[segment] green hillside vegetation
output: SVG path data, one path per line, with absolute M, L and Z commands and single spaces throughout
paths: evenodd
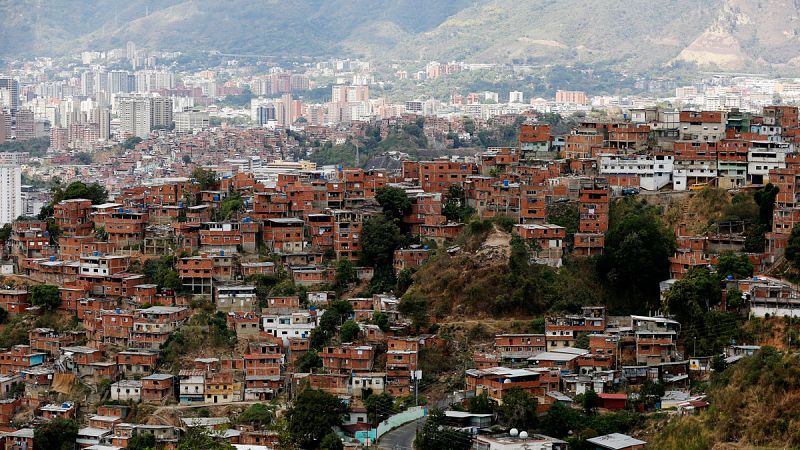
M 554 311 L 575 312 L 585 305 L 605 305 L 615 314 L 640 313 L 659 307 L 658 282 L 668 278 L 668 259 L 674 250 L 674 236 L 661 222 L 658 209 L 632 198 L 626 198 L 613 204 L 605 256 L 601 258 L 566 257 L 560 269 L 530 263 L 530 244 L 510 234 L 513 220 L 501 217 L 489 220 L 475 220 L 469 223 L 456 241 L 463 251 L 451 254 L 440 248 L 412 277 L 413 282 L 403 297 L 401 305 L 406 304 L 410 311 L 427 311 L 439 319 L 451 316 L 507 317 L 516 315 L 535 316 Z
M 377 127 L 369 127 L 364 138 L 350 139 L 343 144 L 333 145 L 329 140 L 311 155 L 310 159 L 319 164 L 339 164 L 352 167 L 356 167 L 356 147 L 358 147 L 358 165 L 363 165 L 371 156 L 390 151 L 395 151 L 408 153 L 414 157 L 418 156 L 418 151 L 428 148 L 428 141 L 423 132 L 423 119 L 419 119 L 417 123 L 407 124 L 393 129 L 385 138 L 381 138 L 380 131 Z
M 737 448 L 798 448 L 800 443 L 800 360 L 797 353 L 781 353 L 770 347 L 764 347 L 752 357 L 748 357 L 714 376 L 707 390 L 711 409 L 697 417 L 675 418 L 650 441 L 651 448 L 663 450 L 703 450 L 710 449 L 721 443 L 735 443 Z

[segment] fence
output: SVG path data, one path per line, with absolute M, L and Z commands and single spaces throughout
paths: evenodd
M 426 407 L 419 406 L 412 407 L 400 413 L 391 416 L 385 420 L 379 423 L 378 427 L 365 431 L 356 432 L 355 438 L 365 444 L 374 443 L 384 434 L 395 428 L 423 417 L 427 416 L 428 412 Z

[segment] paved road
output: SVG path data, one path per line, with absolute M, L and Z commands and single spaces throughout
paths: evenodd
M 379 440 L 379 448 L 386 450 L 412 450 L 417 428 L 422 426 L 426 418 L 423 417 L 414 421 L 410 422 L 384 434 Z

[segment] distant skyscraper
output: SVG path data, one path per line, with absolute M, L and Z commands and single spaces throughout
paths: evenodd
M 97 124 L 98 136 L 99 139 L 106 140 L 110 138 L 110 126 L 111 116 L 108 108 L 93 108 L 90 113 L 90 122 L 96 124 Z
M 10 111 L 0 108 L 0 144 L 1 144 L 11 139 L 11 116 Z
M 0 165 L 0 224 L 5 224 L 13 222 L 22 212 L 21 177 L 21 166 L 17 164 L 15 165 Z
M 69 134 L 67 128 L 56 127 L 52 127 L 50 135 L 50 148 L 56 150 L 65 150 L 68 148 L 69 138 Z
M 567 103 L 574 104 L 579 104 L 583 105 L 588 104 L 588 97 L 586 93 L 581 91 L 568 91 L 558 90 L 556 93 L 556 97 L 555 99 L 556 103 L 563 104 Z
M 276 121 L 276 109 L 274 105 L 270 104 L 271 105 L 258 106 L 256 109 L 256 121 L 260 127 L 262 126 L 270 121 Z
M 24 141 L 32 139 L 35 137 L 35 117 L 33 111 L 25 109 L 17 112 L 16 118 L 15 137 L 17 141 Z
M 143 138 L 147 138 L 151 130 L 151 103 L 150 98 L 142 97 L 127 97 L 119 99 L 118 109 L 118 113 L 120 120 L 120 129 L 122 133 L 126 133 Z
M 164 97 L 150 97 L 151 105 L 151 128 L 169 128 L 173 121 L 173 117 L 172 102 L 170 98 Z
M 81 73 L 81 94 L 86 96 L 90 96 L 94 94 L 95 90 L 94 88 L 95 84 L 95 77 L 93 72 L 86 71 L 86 72 Z
M 509 103 L 523 103 L 523 93 L 520 91 L 511 91 L 509 94 Z
M 176 112 L 174 115 L 175 127 L 175 131 L 180 132 L 190 132 L 196 129 L 204 129 L 209 127 L 209 113 L 196 110 L 187 110 L 180 112 Z
M 166 97 L 146 97 L 134 96 L 132 97 L 120 97 L 118 100 L 118 113 L 121 123 L 121 131 L 138 137 L 145 138 L 149 135 L 150 131 L 156 128 L 169 128 L 173 123 L 172 103 L 171 99 Z
M 128 93 L 133 91 L 135 86 L 131 86 L 135 83 L 135 79 L 128 71 L 112 71 L 108 73 L 108 82 L 107 91 L 111 93 Z
M 126 59 L 131 60 L 136 58 L 136 46 L 133 42 L 129 41 L 126 46 Z
M 0 91 L 4 91 L 1 96 L 7 104 L 4 105 L 0 104 L 0 109 L 7 108 L 11 110 L 11 114 L 15 115 L 20 106 L 19 95 L 19 85 L 18 81 L 12 78 L 4 78 L 0 77 Z

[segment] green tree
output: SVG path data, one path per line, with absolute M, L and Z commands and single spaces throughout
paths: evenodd
M 93 158 L 91 153 L 85 152 L 80 152 L 76 154 L 75 153 L 74 158 L 78 164 L 85 165 L 91 165 L 93 162 Z
M 494 412 L 494 404 L 488 396 L 488 392 L 484 391 L 482 393 L 474 397 L 470 398 L 467 406 L 467 410 L 471 413 L 476 414 L 490 414 Z
M 654 208 L 636 200 L 632 197 L 627 197 L 612 207 L 611 221 L 609 229 L 605 236 L 605 248 L 598 261 L 598 268 L 601 273 L 617 291 L 623 302 L 617 306 L 620 310 L 634 312 L 642 310 L 648 306 L 655 306 L 659 295 L 659 282 L 669 277 L 669 259 L 675 251 L 675 241 L 673 233 L 661 222 L 659 212 Z
M 297 446 L 304 449 L 314 449 L 318 447 L 322 438 L 331 432 L 333 427 L 341 426 L 344 414 L 349 410 L 345 404 L 335 396 L 319 390 L 307 388 L 302 390 L 286 413 L 287 428 Z
M 133 137 L 128 138 L 123 142 L 122 147 L 129 150 L 130 150 L 134 149 L 136 145 L 142 142 L 142 138 L 135 136 Z
M 316 368 L 320 368 L 323 366 L 323 362 L 321 358 L 315 350 L 309 350 L 304 354 L 297 360 L 295 368 L 296 372 L 301 373 L 307 373 L 311 371 Z
M 368 415 L 371 419 L 371 423 L 375 426 L 380 422 L 391 416 L 395 412 L 394 397 L 384 391 L 383 393 L 370 395 L 364 400 L 364 404 L 367 410 Z
M 792 265 L 795 269 L 800 270 L 800 225 L 795 225 L 792 229 L 791 234 L 790 234 L 785 252 L 785 257 Z
M 466 223 L 475 212 L 475 210 L 467 205 L 465 190 L 460 184 L 451 184 L 444 196 L 444 203 L 442 213 L 448 220 L 448 221 Z
M 66 188 L 62 188 L 61 184 L 55 184 L 51 189 L 52 204 L 57 204 L 64 200 L 77 199 L 88 199 L 94 204 L 98 204 L 105 203 L 108 198 L 108 194 L 107 190 L 96 182 L 88 185 L 80 181 L 76 181 L 69 184 Z
M 0 307 L 0 324 L 2 324 L 6 322 L 8 318 L 8 313 L 4 308 Z
M 429 324 L 429 306 L 427 301 L 423 298 L 413 293 L 408 293 L 401 298 L 398 307 L 398 311 L 404 316 L 411 319 L 413 327 L 418 331 Z
M 384 332 L 389 331 L 390 327 L 389 320 L 388 316 L 382 312 L 377 311 L 373 313 L 372 322 L 379 327 L 380 330 Z
M 503 395 L 503 401 L 499 408 L 500 417 L 500 421 L 505 427 L 517 428 L 520 430 L 532 430 L 536 424 L 536 416 L 537 400 L 527 392 L 521 389 L 514 388 L 510 390 Z
M 34 430 L 34 448 L 38 449 L 67 450 L 74 450 L 79 428 L 77 421 L 60 418 L 56 418 L 37 426 Z
M 218 178 L 217 173 L 212 170 L 205 169 L 201 167 L 196 167 L 192 172 L 192 177 L 198 184 L 201 190 L 210 190 L 215 189 L 218 185 Z
M 391 269 L 393 260 L 394 250 L 400 247 L 403 241 L 400 230 L 396 223 L 383 215 L 378 215 L 369 218 L 364 221 L 360 243 L 362 248 L 361 255 L 362 262 L 366 265 L 374 267 L 387 267 Z
M 235 450 L 235 447 L 226 441 L 223 437 L 210 434 L 209 431 L 202 427 L 189 427 L 184 435 L 180 439 L 178 443 L 177 450 L 195 450 L 199 449 L 208 450 Z
M 587 390 L 583 395 L 582 399 L 581 404 L 586 414 L 594 414 L 597 410 L 600 405 L 600 399 L 598 394 L 592 390 Z
M 131 450 L 148 450 L 156 448 L 156 439 L 154 433 L 138 433 L 134 434 L 128 442 L 126 449 Z
M 1 229 L 0 227 L 0 241 L 4 242 L 8 241 L 11 235 L 12 229 L 12 227 L 10 223 L 5 223 Z
M 398 272 L 396 282 L 396 295 L 402 296 L 414 282 L 412 277 L 416 270 L 412 268 L 406 268 Z
M 241 424 L 247 424 L 257 428 L 262 428 L 271 424 L 273 417 L 273 413 L 271 408 L 265 404 L 257 403 L 250 406 L 238 416 L 237 422 Z
M 320 443 L 320 450 L 343 450 L 344 446 L 341 440 L 336 433 L 331 432 L 324 436 Z
M 754 195 L 754 199 L 759 208 L 759 223 L 766 226 L 771 229 L 774 208 L 776 197 L 780 189 L 769 182 L 766 186 L 757 190 Z
M 386 186 L 378 189 L 375 196 L 376 200 L 382 208 L 384 215 L 399 222 L 406 215 L 411 213 L 412 203 L 404 189 L 392 186 Z
M 711 364 L 711 368 L 714 372 L 719 373 L 723 372 L 727 368 L 728 364 L 726 363 L 725 358 L 721 355 L 715 355 L 712 359 Z
M 703 315 L 713 306 L 717 305 L 721 299 L 721 291 L 718 279 L 706 269 L 693 269 L 682 278 L 674 283 L 664 296 L 664 307 L 669 314 L 675 315 L 676 319 L 683 324 L 690 324 L 702 319 Z
M 353 320 L 348 320 L 340 327 L 340 338 L 341 342 L 351 342 L 355 340 L 360 332 L 359 325 Z
M 659 399 L 665 395 L 665 389 L 663 384 L 657 381 L 646 380 L 640 389 L 639 395 L 643 397 L 655 397 Z
M 29 288 L 31 303 L 35 306 L 39 306 L 46 310 L 54 310 L 60 305 L 59 286 L 51 285 L 34 285 Z
M 472 446 L 472 440 L 470 436 L 445 425 L 445 420 L 444 413 L 438 409 L 431 410 L 427 419 L 421 430 L 417 432 L 413 445 L 416 450 L 469 450 Z
M 240 194 L 237 192 L 230 195 L 220 202 L 218 216 L 219 220 L 224 221 L 230 220 L 237 214 L 245 211 L 244 202 Z
M 717 264 L 715 268 L 718 275 L 721 279 L 723 279 L 730 275 L 734 277 L 734 279 L 740 279 L 752 276 L 754 269 L 752 264 L 746 255 L 739 254 L 739 255 L 729 252 L 719 256 Z
M 567 436 L 572 432 L 576 431 L 581 427 L 584 420 L 578 411 L 566 406 L 560 402 L 555 402 L 541 419 L 540 428 L 543 432 L 546 435 L 558 438 L 563 438 Z
M 726 291 L 726 306 L 728 310 L 738 310 L 743 304 L 742 293 L 739 289 L 731 288 Z
M 350 260 L 346 258 L 342 258 L 337 262 L 335 274 L 335 283 L 338 288 L 343 289 L 347 287 L 351 283 L 357 281 L 357 276 L 355 267 Z

